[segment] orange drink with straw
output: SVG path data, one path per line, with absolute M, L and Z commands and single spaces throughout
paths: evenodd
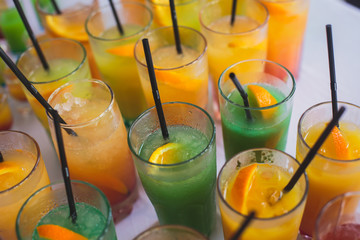
M 33 46 L 21 55 L 17 62 L 17 66 L 43 97 L 47 100 L 52 92 L 61 85 L 75 79 L 86 79 L 90 78 L 90 72 L 85 50 L 81 43 L 73 40 L 57 38 L 41 41 L 40 46 L 49 64 L 49 71 L 44 70 L 36 52 Z M 25 94 L 34 112 L 46 130 L 48 130 L 48 124 L 45 109 L 28 90 L 24 88 Z
M 339 124 L 339 128 L 335 127 L 311 163 L 306 170 L 309 178 L 309 195 L 300 229 L 302 234 L 312 236 L 314 230 L 316 219 L 322 207 L 331 199 L 338 195 L 351 191 L 360 191 L 360 186 L 357 181 L 360 177 L 360 108 L 349 103 L 339 102 L 339 106 L 344 105 L 347 109 Z M 321 132 L 326 126 L 325 122 L 328 122 L 332 115 L 331 108 L 332 110 L 331 102 L 324 102 L 307 109 L 300 119 L 298 125 L 297 150 L 296 156 L 301 162 Z
M 225 164 L 219 174 L 217 187 L 218 191 L 219 203 L 225 240 L 231 239 L 234 234 L 248 214 L 252 211 L 256 211 L 256 216 L 245 231 L 241 237 L 242 240 L 252 240 L 259 239 L 276 240 L 281 239 L 296 240 L 305 204 L 308 187 L 308 183 L 305 174 L 303 174 L 292 190 L 284 195 L 278 202 L 274 203 L 270 201 L 271 194 L 275 191 L 281 191 L 289 181 L 292 176 L 299 166 L 299 163 L 294 158 L 287 154 L 278 150 L 264 148 L 245 150 L 235 156 Z
M 108 85 L 99 80 L 87 80 L 72 81 L 64 85 L 53 92 L 48 101 L 51 106 L 58 111 L 67 124 L 61 124 L 67 160 L 72 179 L 85 181 L 95 185 L 102 190 L 109 200 L 112 207 L 113 215 L 115 220 L 119 220 L 131 212 L 133 204 L 137 197 L 135 168 L 131 156 L 130 151 L 127 146 L 127 132 L 123 122 L 119 109 L 112 91 Z M 49 115 L 49 123 L 53 142 L 56 142 L 54 128 L 52 119 Z M 68 134 L 64 129 L 72 129 L 78 136 Z
M 267 10 L 262 3 L 255 1 L 244 1 L 247 3 L 240 3 L 243 1 L 238 1 L 234 23 L 233 25 L 230 24 L 231 14 L 231 6 L 230 1 L 224 0 L 218 0 L 209 3 L 203 7 L 200 13 L 201 32 L 204 34 L 208 43 L 208 52 L 209 68 L 213 81 L 215 89 L 217 88 L 217 83 L 222 72 L 231 65 L 237 62 L 250 59 L 266 59 L 267 52 L 268 32 L 268 23 L 269 15 Z
M 108 83 L 114 92 L 126 126 L 128 128 L 138 115 L 147 109 L 147 105 L 137 70 L 136 63 L 134 56 L 134 47 L 136 42 L 142 35 L 148 31 L 152 22 L 152 13 L 145 5 L 133 2 L 124 2 L 122 3 L 114 4 L 124 32 L 122 36 L 118 29 L 110 6 L 109 5 L 93 12 L 86 21 L 86 28 L 97 65 L 102 75 L 102 79 Z
M 98 6 L 98 0 L 66 0 L 56 1 L 61 13 L 57 14 L 50 0 L 37 0 L 35 6 L 47 34 L 52 37 L 60 37 L 67 38 L 79 41 L 83 44 L 87 52 L 90 66 L 91 73 L 94 78 L 100 78 L 100 76 L 96 65 L 93 56 L 88 40 L 88 36 L 85 30 L 85 22 L 90 13 L 95 10 Z
M 270 14 L 269 25 L 269 41 L 267 59 L 268 59 L 283 65 L 297 78 L 299 74 L 299 69 L 304 35 L 305 33 L 310 0 L 293 0 L 289 1 L 279 0 L 260 0 L 267 8 Z
M 0 164 L 0 210 L 1 214 L 0 221 L 0 239 L 16 239 L 15 226 L 16 217 L 21 206 L 30 195 L 38 189 L 50 183 L 46 169 L 38 145 L 33 138 L 24 133 L 15 131 L 0 131 L 0 150 L 3 160 Z
M 144 35 L 143 38 L 148 38 L 151 50 L 159 92 L 161 93 L 161 99 L 163 102 L 180 101 L 194 104 L 203 108 L 207 108 L 208 100 L 208 76 L 207 55 L 206 50 L 207 48 L 206 41 L 202 34 L 193 29 L 185 27 L 179 27 L 180 39 L 182 49 L 182 53 L 178 54 L 175 46 L 175 42 L 172 27 L 161 27 L 153 30 Z M 154 103 L 143 47 L 140 39 L 135 46 L 135 56 L 137 63 L 138 71 L 140 75 L 141 82 L 148 105 L 153 107 Z

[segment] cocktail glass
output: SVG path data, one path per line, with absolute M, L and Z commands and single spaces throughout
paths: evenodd
M 0 87 L 0 130 L 9 130 L 11 127 L 13 123 L 13 118 L 10 107 L 8 101 L 8 95 L 4 88 Z
M 316 221 L 314 237 L 317 240 L 352 240 L 357 239 L 360 235 L 360 192 L 348 192 L 338 196 L 328 202 L 322 209 Z
M 98 70 L 89 44 L 89 40 L 85 30 L 85 21 L 92 11 L 96 10 L 98 6 L 98 0 L 66 0 L 56 1 L 58 6 L 61 11 L 61 14 L 56 14 L 55 10 L 50 0 L 36 0 L 35 6 L 45 30 L 46 34 L 52 37 L 59 38 L 67 38 L 79 41 L 82 43 L 85 48 L 88 55 L 89 63 L 92 77 L 99 79 L 101 77 Z
M 163 226 L 158 226 L 152 227 L 141 233 L 133 239 L 136 240 L 161 240 L 176 239 L 197 240 L 207 240 L 207 238 L 197 231 L 188 227 L 179 225 L 161 225 Z
M 27 101 L 23 88 L 21 87 L 21 83 L 15 75 L 10 69 L 8 66 L 5 66 L 5 68 L 3 74 L 4 79 L 10 96 L 18 101 L 25 102 Z
M 169 132 L 170 137 L 169 141 L 164 141 L 160 133 L 160 128 L 156 110 L 154 107 L 147 110 L 134 121 L 129 131 L 128 138 L 128 143 L 134 159 L 136 167 L 145 190 L 156 211 L 160 224 L 175 224 L 184 225 L 193 228 L 205 235 L 209 235 L 215 223 L 215 192 L 216 170 L 215 128 L 214 123 L 210 116 L 205 111 L 198 107 L 187 103 L 173 102 L 175 103 L 166 103 L 162 105 Z M 158 148 L 169 142 L 174 144 L 178 138 L 183 140 L 183 145 L 178 148 L 191 148 L 181 158 L 185 160 L 171 164 L 164 164 L 149 162 L 149 158 L 156 148 Z M 172 157 L 170 152 L 167 158 L 170 159 Z M 193 149 L 197 150 L 194 152 L 189 152 Z
M 202 0 L 174 0 L 175 7 L 176 11 L 178 25 L 190 27 L 195 29 L 200 30 L 200 25 L 199 21 L 198 16 L 199 11 L 202 5 Z M 154 27 L 172 26 L 172 21 L 170 12 L 170 4 L 168 0 L 147 0 L 147 1 L 151 7 L 152 11 L 154 14 Z
M 130 2 L 122 2 L 115 5 L 119 17 L 124 30 L 123 36 L 118 32 L 112 11 L 109 5 L 97 10 L 90 15 L 86 22 L 86 28 L 95 59 L 102 76 L 102 79 L 108 83 L 115 93 L 117 101 L 124 119 L 126 127 L 129 127 L 138 115 L 147 109 L 147 104 L 140 81 L 134 57 L 134 47 L 136 42 L 142 35 L 148 31 L 152 22 L 152 13 L 146 6 L 140 3 Z
M 299 75 L 299 69 L 301 57 L 304 34 L 306 29 L 307 17 L 309 9 L 310 0 L 293 0 L 289 1 L 279 0 L 260 0 L 267 8 L 270 14 L 269 25 L 269 38 L 267 59 L 268 59 L 283 65 L 294 75 L 296 80 Z
M 28 135 L 24 133 L 16 131 L 0 131 L 0 151 L 3 157 L 4 161 L 0 163 L 0 210 L 1 214 L 0 221 L 0 239 L 16 239 L 15 227 L 16 217 L 19 210 L 28 197 L 38 189 L 50 183 L 46 169 L 38 145 L 34 139 Z
M 269 15 L 265 6 L 261 3 L 257 1 L 240 1 L 237 5 L 235 21 L 232 27 L 230 23 L 232 4 L 226 0 L 218 0 L 207 3 L 201 10 L 200 15 L 201 31 L 204 35 L 208 43 L 208 52 L 209 70 L 213 80 L 214 92 L 217 96 L 217 84 L 222 72 L 231 65 L 237 62 L 250 59 L 266 59 L 268 35 L 268 23 Z
M 273 171 L 263 172 L 263 177 L 269 177 L 269 181 L 273 181 L 274 185 L 279 184 L 278 188 L 281 189 L 287 184 L 287 180 L 284 186 L 280 185 L 285 182 L 280 183 L 280 175 L 287 176 L 289 181 L 299 166 L 299 162 L 289 155 L 279 150 L 263 148 L 257 148 L 244 151 L 236 155 L 224 165 L 219 174 L 217 182 L 217 190 L 224 234 L 226 240 L 231 238 L 235 233 L 247 216 L 239 212 L 230 204 L 227 196 L 228 192 L 232 191 L 231 184 L 241 168 L 243 168 L 255 163 L 259 165 L 268 165 Z M 276 240 L 281 239 L 296 240 L 297 238 L 302 215 L 304 210 L 308 188 L 308 182 L 304 173 L 292 191 L 296 188 L 298 194 L 294 197 L 295 201 L 290 204 L 294 206 L 281 215 L 265 218 L 255 217 L 250 224 L 241 237 L 242 240 L 250 240 L 259 239 Z M 269 204 L 265 202 L 258 206 L 260 209 Z M 270 189 L 262 189 L 265 193 Z M 286 201 L 284 196 L 281 201 Z M 275 203 L 274 208 L 280 203 Z
M 66 195 L 66 191 L 64 183 L 53 183 L 42 188 L 30 196 L 22 206 L 16 220 L 16 233 L 19 240 L 32 239 L 39 239 L 37 227 L 42 225 L 53 226 L 55 225 L 66 228 L 83 236 L 87 239 L 97 239 L 112 240 L 117 239 L 114 227 L 110 204 L 104 194 L 97 188 L 89 183 L 73 180 L 71 184 L 76 206 L 77 214 L 76 224 L 73 224 L 71 219 Z M 62 236 L 66 239 L 67 232 L 63 232 Z M 56 234 L 53 229 L 51 234 Z
M 87 79 L 70 82 L 62 86 L 53 92 L 48 101 L 59 113 L 67 124 L 62 124 L 61 127 L 63 132 L 64 146 L 72 179 L 85 181 L 95 185 L 102 190 L 109 200 L 111 205 L 115 222 L 120 220 L 131 212 L 133 203 L 136 201 L 138 195 L 135 168 L 127 143 L 127 132 L 122 120 L 121 114 L 112 91 L 110 87 L 105 83 L 99 80 L 91 80 Z M 51 134 L 54 143 L 57 142 L 52 119 L 49 115 L 49 122 Z M 65 129 L 71 129 L 78 135 L 76 136 L 67 133 Z
M 158 87 L 163 102 L 179 101 L 191 103 L 203 108 L 207 108 L 208 100 L 208 68 L 207 55 L 206 51 L 207 47 L 206 41 L 203 35 L 199 32 L 193 29 L 186 27 L 179 27 L 180 38 L 183 54 L 178 54 L 176 50 L 174 36 L 172 27 L 161 27 L 153 30 L 144 35 L 143 38 L 148 38 L 150 46 Z M 135 46 L 135 56 L 142 85 L 147 102 L 150 106 L 154 106 L 154 103 L 148 71 L 143 48 L 142 42 L 140 39 Z
M 276 63 L 266 60 L 245 60 L 237 63 L 227 68 L 222 74 L 218 83 L 220 108 L 223 136 L 226 159 L 228 160 L 237 153 L 248 149 L 262 147 L 273 148 L 284 151 L 285 149 L 289 124 L 291 116 L 293 103 L 293 97 L 295 90 L 295 81 L 291 73 L 284 67 Z M 256 105 L 254 99 L 249 99 L 250 107 L 246 107 L 238 91 L 228 75 L 232 72 L 234 72 L 242 86 L 247 90 L 249 85 L 257 85 L 266 89 L 276 100 L 273 105 L 263 107 Z M 246 111 L 250 111 L 253 120 L 249 120 L 246 115 Z
M 310 184 L 308 200 L 305 209 L 303 218 L 300 229 L 303 235 L 312 236 L 315 226 L 316 219 L 322 207 L 334 197 L 346 192 L 355 191 L 360 191 L 360 185 L 357 183 L 360 178 L 360 159 L 359 155 L 349 160 L 343 160 L 333 157 L 328 157 L 319 151 L 306 170 L 308 175 Z M 313 145 L 317 137 L 320 136 L 321 131 L 332 118 L 332 106 L 331 102 L 324 102 L 313 106 L 304 112 L 299 121 L 298 125 L 297 148 L 296 158 L 302 161 L 312 145 Z M 360 154 L 360 107 L 354 105 L 349 103 L 339 102 L 339 106 L 345 106 L 346 110 L 339 124 L 341 131 L 346 134 L 349 145 L 354 147 L 356 152 Z
M 44 70 L 34 47 L 28 48 L 20 57 L 17 62 L 17 65 L 22 72 L 42 96 L 47 100 L 52 92 L 60 86 L 72 80 L 79 79 L 86 79 L 90 78 L 90 73 L 88 64 L 86 51 L 81 43 L 77 41 L 68 39 L 58 38 L 56 39 L 45 40 L 40 42 L 40 46 L 50 67 L 50 71 Z M 24 88 L 25 94 L 34 112 L 46 130 L 49 130 L 48 122 L 44 108 L 28 90 Z

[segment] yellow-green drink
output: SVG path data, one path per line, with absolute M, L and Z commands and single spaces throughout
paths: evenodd
M 147 108 L 147 106 L 137 71 L 136 64 L 134 57 L 134 47 L 136 42 L 150 27 L 152 20 L 152 15 L 149 9 L 140 3 L 128 3 L 116 4 L 117 13 L 124 29 L 124 33 L 122 36 L 116 26 L 116 24 L 109 5 L 98 10 L 90 15 L 86 22 L 86 29 L 89 36 L 90 42 L 96 63 L 100 71 L 104 81 L 108 83 L 113 90 L 122 114 L 126 127 L 129 127 L 132 121 L 142 112 Z

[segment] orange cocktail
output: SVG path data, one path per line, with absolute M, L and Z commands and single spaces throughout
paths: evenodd
M 263 148 L 257 148 L 244 151 L 235 156 L 225 164 L 219 174 L 218 181 L 218 191 L 219 201 L 225 240 L 231 239 L 234 234 L 248 214 L 252 211 L 256 212 L 256 216 L 240 238 L 243 240 L 256 240 L 260 239 L 275 240 L 283 239 L 292 240 L 296 240 L 305 204 L 308 187 L 308 182 L 304 173 L 292 190 L 284 195 L 280 200 L 275 201 L 271 198 L 272 194 L 283 189 L 299 166 L 299 164 L 294 158 L 287 154 L 278 150 Z
M 66 123 L 61 125 L 62 129 L 66 154 L 70 172 L 72 179 L 85 181 L 95 185 L 102 190 L 109 200 L 115 220 L 122 218 L 131 212 L 133 204 L 137 197 L 135 169 L 127 143 L 127 133 L 122 119 L 121 114 L 112 91 L 108 85 L 99 80 L 90 80 L 88 79 L 70 82 L 57 89 L 50 97 L 48 101 L 59 113 Z M 49 123 L 53 142 L 56 142 L 54 128 L 52 119 L 49 116 Z M 71 129 L 78 135 L 76 136 L 67 133 L 64 129 Z
M 15 131 L 0 131 L 0 151 L 4 160 L 0 164 L 0 211 L 1 215 L 0 220 L 0 239 L 16 239 L 15 226 L 16 217 L 22 205 L 29 196 L 38 189 L 50 183 L 46 169 L 42 158 L 41 157 L 40 150 L 38 145 L 33 138 L 24 133 Z
M 304 34 L 305 33 L 310 0 L 260 0 L 267 8 L 270 14 L 269 25 L 269 36 L 268 54 L 267 58 L 284 66 L 297 78 L 299 74 L 299 68 L 301 56 Z
M 10 107 L 8 101 L 8 96 L 4 89 L 0 87 L 0 130 L 7 130 L 11 128 L 13 121 L 13 119 Z
M 176 49 L 173 31 L 173 27 L 161 27 L 149 32 L 142 37 L 147 39 L 148 37 L 159 91 L 161 95 L 162 102 L 178 101 L 190 103 L 206 109 L 208 102 L 208 68 L 207 55 L 206 51 L 207 47 L 206 41 L 203 35 L 194 29 L 186 27 L 179 27 L 180 38 L 182 49 L 182 53 L 178 54 Z M 135 44 L 135 56 L 142 86 L 148 105 L 153 107 L 154 103 L 149 76 L 142 43 L 141 39 Z
M 339 105 L 344 105 L 347 109 L 339 124 L 339 128 L 334 128 L 330 135 L 306 170 L 308 175 L 310 184 L 308 200 L 306 205 L 301 227 L 302 234 L 311 236 L 313 233 L 316 219 L 321 209 L 328 201 L 336 196 L 346 192 L 360 190 L 359 180 L 360 176 L 360 108 L 349 103 L 339 102 Z M 297 148 L 297 160 L 302 161 L 332 116 L 332 107 L 330 102 L 324 102 L 316 105 L 308 109 L 302 116 L 299 121 L 298 127 Z

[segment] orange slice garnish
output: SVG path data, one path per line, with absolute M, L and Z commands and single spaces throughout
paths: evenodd
M 168 143 L 164 145 L 163 145 L 155 150 L 152 154 L 149 159 L 149 162 L 159 164 L 172 164 L 181 161 L 177 156 L 177 153 L 180 147 L 180 144 L 176 143 Z
M 41 238 L 43 238 L 51 240 L 85 240 L 89 239 L 81 235 L 66 228 L 57 225 L 49 224 L 44 224 L 46 225 L 41 225 L 36 228 L 38 233 Z
M 345 137 L 337 126 L 335 126 L 326 140 L 322 146 L 320 150 L 325 156 L 331 157 L 340 160 L 348 160 L 352 159 L 349 142 L 347 141 Z
M 132 44 L 128 44 L 117 46 L 113 48 L 108 49 L 105 51 L 113 55 L 127 57 L 133 57 L 134 55 L 134 43 L 130 43 Z
M 155 69 L 156 78 L 159 83 L 171 85 L 173 87 L 185 90 L 186 91 L 193 91 L 201 87 L 202 81 L 201 79 L 194 79 L 180 73 L 170 71 L 156 70 Z
M 250 103 L 251 104 L 255 105 L 257 107 L 262 108 L 272 106 L 276 104 L 277 104 L 277 100 L 270 94 L 268 90 L 267 91 L 264 87 L 257 85 L 249 85 L 247 86 Z M 269 109 L 261 110 L 262 117 L 265 119 L 271 119 L 273 116 L 276 110 L 275 108 L 271 108 L 273 109 Z
M 13 162 L 9 162 L 5 161 L 1 163 L 0 164 L 0 175 L 2 175 L 8 173 L 19 171 L 21 170 L 21 168 L 18 163 Z
M 118 192 L 125 195 L 128 194 L 129 191 L 125 184 L 120 180 L 112 176 L 102 175 L 98 177 L 97 177 L 95 182 L 95 185 L 102 186 L 109 188 Z
M 56 35 L 60 36 L 58 37 L 63 37 L 77 40 L 82 42 L 87 41 L 88 41 L 88 35 L 86 34 L 84 24 L 80 25 L 81 24 L 74 24 L 70 26 L 68 23 L 64 23 L 62 19 L 60 17 L 56 16 L 46 16 L 46 22 L 51 31 Z
M 237 175 L 232 187 L 230 191 L 230 204 L 238 211 L 243 214 L 247 214 L 248 212 L 246 205 L 248 194 L 251 186 L 254 179 L 255 174 L 257 170 L 257 164 L 252 164 L 250 165 L 245 167 L 241 169 L 240 170 Z

